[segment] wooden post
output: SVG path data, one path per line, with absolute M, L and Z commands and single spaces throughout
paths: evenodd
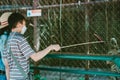
M 34 19 L 33 24 L 34 22 L 34 47 L 37 52 L 39 50 L 39 46 L 41 46 L 36 44 L 39 44 L 39 30 L 37 26 L 37 17 L 34 17 L 33 21 Z M 35 8 L 39 5 L 37 5 L 39 0 L 33 0 L 33 9 L 37 9 Z
M 40 31 L 38 27 L 37 26 L 37 17 L 35 17 L 33 18 L 34 22 L 33 20 L 34 28 L 34 45 L 35 51 L 38 51 L 40 46 L 40 36 L 39 35 Z M 38 5 L 39 1 L 40 0 L 33 0 L 33 9 L 36 9 Z M 40 74 L 39 70 L 34 70 L 34 75 Z M 37 66 L 40 64 L 36 63 L 33 65 L 37 67 Z
M 85 41 L 88 42 L 89 42 L 89 12 L 88 5 L 90 4 L 85 4 Z M 89 67 L 90 63 L 88 59 L 86 62 L 85 69 L 88 70 L 89 70 Z M 87 45 L 85 46 L 86 50 L 86 55 L 89 55 L 89 45 Z M 89 80 L 89 75 L 85 75 L 85 80 Z M 85 3 L 90 2 L 90 0 L 85 0 Z

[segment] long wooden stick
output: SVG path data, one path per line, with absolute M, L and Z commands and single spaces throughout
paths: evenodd
M 77 44 L 70 45 L 66 46 L 62 46 L 61 48 L 65 48 L 77 46 L 83 45 L 94 44 L 99 43 L 103 43 L 105 41 L 96 41 L 92 42 L 89 42 Z

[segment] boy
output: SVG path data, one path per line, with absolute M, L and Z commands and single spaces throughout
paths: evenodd
M 29 72 L 29 63 L 28 59 L 30 58 L 34 61 L 36 62 L 37 61 L 41 59 L 48 54 L 51 50 L 55 50 L 56 51 L 60 50 L 60 46 L 57 44 L 48 46 L 47 48 L 43 50 L 36 53 L 34 51 L 30 46 L 26 40 L 23 36 L 22 34 L 24 34 L 27 28 L 26 25 L 26 21 L 24 16 L 19 13 L 13 13 L 9 16 L 8 20 L 9 28 L 10 34 L 9 32 L 9 37 L 7 43 L 7 44 L 10 48 L 12 53 L 14 56 L 15 58 L 16 56 L 17 61 L 21 66 L 25 72 L 26 73 L 28 74 Z M 15 62 L 12 56 L 9 54 L 8 49 L 7 47 L 4 51 L 3 56 L 4 54 L 4 61 L 6 69 L 6 72 L 7 80 L 28 80 L 24 78 L 20 71 L 15 63 Z

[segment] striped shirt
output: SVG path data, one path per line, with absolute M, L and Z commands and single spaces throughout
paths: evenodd
M 34 51 L 30 46 L 26 40 L 23 36 L 22 34 L 15 32 L 11 32 L 9 37 L 8 40 L 7 45 L 10 45 L 12 53 L 16 58 L 18 63 L 19 63 L 25 72 L 26 73 L 28 74 L 29 72 L 29 60 L 28 60 L 33 53 L 36 53 Z M 24 80 L 23 76 L 19 70 L 19 69 L 15 63 L 15 60 L 14 62 L 13 58 L 9 52 L 9 49 L 7 48 L 6 47 L 3 53 L 3 58 L 8 60 L 8 62 L 10 69 L 10 80 Z

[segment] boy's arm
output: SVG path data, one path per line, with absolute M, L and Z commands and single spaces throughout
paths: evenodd
M 9 67 L 8 62 L 5 58 L 4 62 L 6 74 L 7 80 L 9 80 L 10 76 L 9 71 Z
M 30 56 L 36 63 L 38 61 L 48 54 L 51 50 L 55 50 L 56 51 L 60 50 L 60 46 L 57 44 L 53 45 L 51 45 L 49 46 L 43 50 L 33 54 Z

